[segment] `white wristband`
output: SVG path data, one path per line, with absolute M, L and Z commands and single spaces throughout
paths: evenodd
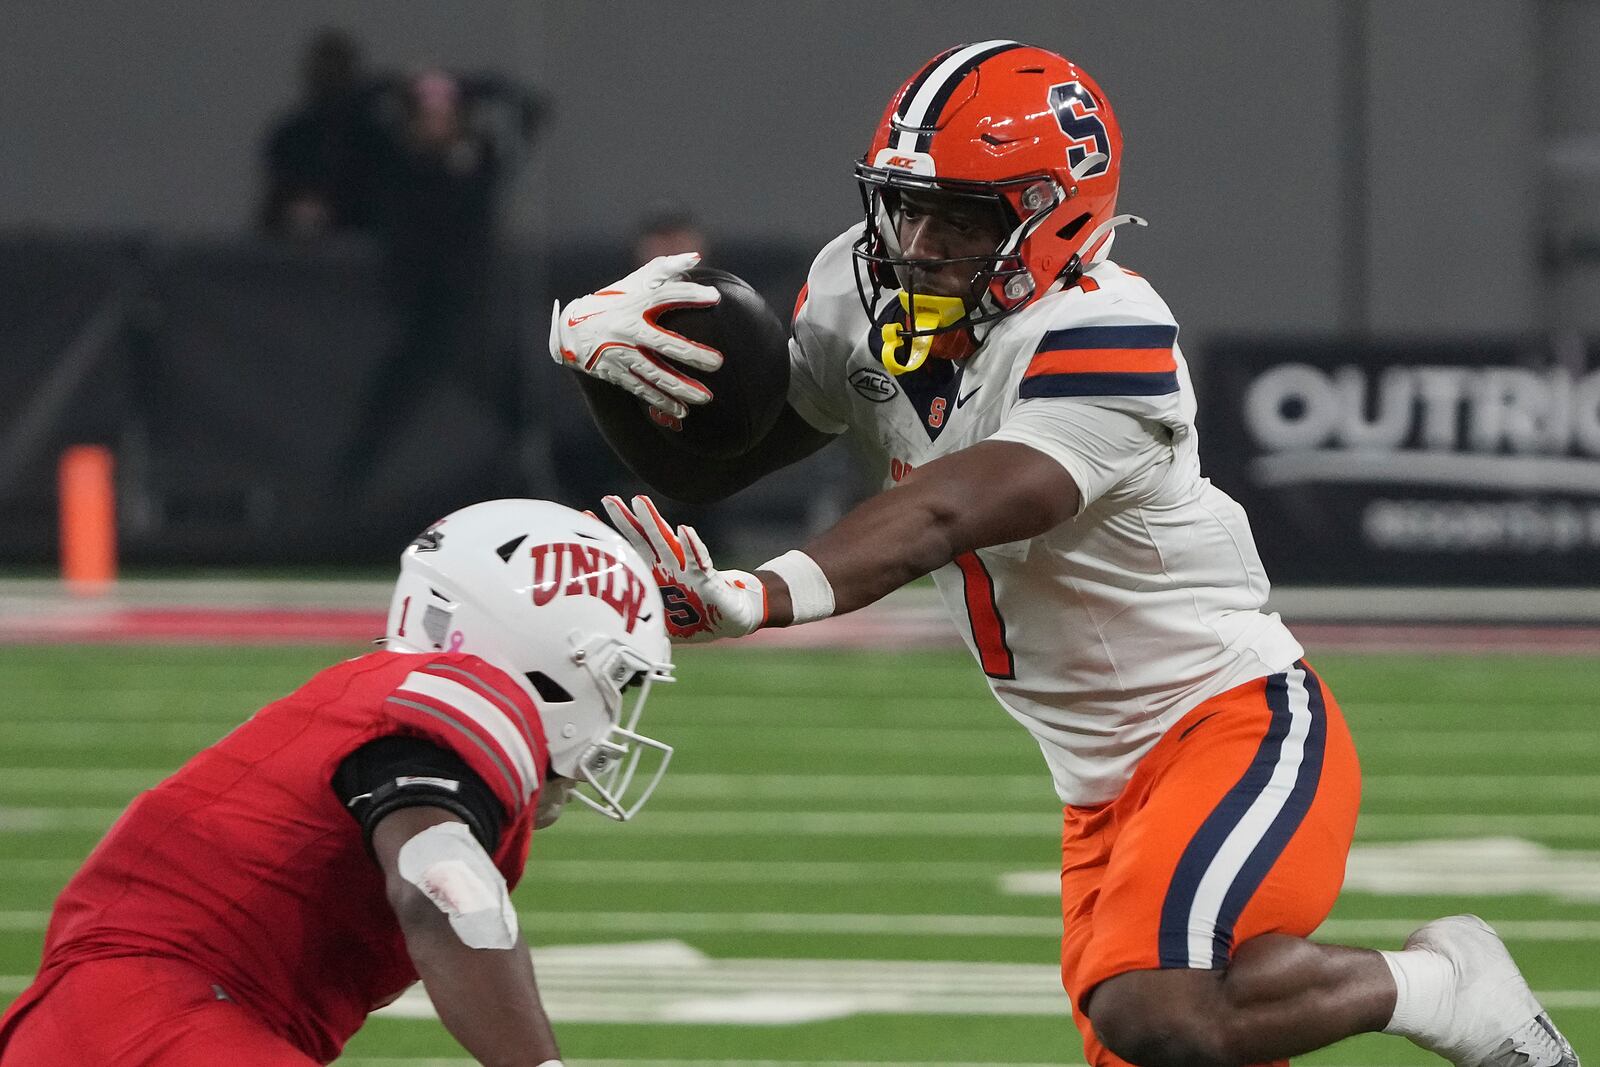
M 560 1059 L 550 1059 L 542 1063 L 537 1067 L 564 1067 L 564 1065 Z
M 806 554 L 798 550 L 792 550 L 762 565 L 758 569 L 772 572 L 783 579 L 789 590 L 794 625 L 832 616 L 835 606 L 834 591 L 818 564 Z

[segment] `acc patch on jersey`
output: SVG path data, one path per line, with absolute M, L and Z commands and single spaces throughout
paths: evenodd
M 868 367 L 857 369 L 849 377 L 849 381 L 856 392 L 873 403 L 885 403 L 892 399 L 899 390 L 890 376 L 884 371 Z

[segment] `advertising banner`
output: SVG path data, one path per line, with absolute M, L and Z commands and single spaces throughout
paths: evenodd
M 1208 476 L 1247 508 L 1268 573 L 1276 584 L 1600 586 L 1600 354 L 1594 346 L 1489 341 L 1233 340 L 1207 344 L 1198 377 L 1202 464 Z

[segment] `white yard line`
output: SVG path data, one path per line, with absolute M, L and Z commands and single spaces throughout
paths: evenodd
M 123 768 L 94 766 L 60 767 L 47 766 L 7 767 L 0 765 L 0 794 L 29 794 L 41 792 L 67 792 L 73 795 L 114 793 L 127 795 L 155 784 L 174 772 L 176 767 Z
M 1080 1061 L 1056 1061 L 1046 1064 L 1011 1061 L 927 1061 L 789 1060 L 715 1059 L 708 1058 L 682 1059 L 604 1059 L 592 1058 L 574 1059 L 569 1056 L 566 1060 L 570 1067 L 1087 1067 Z M 396 1058 L 346 1057 L 335 1061 L 337 1067 L 475 1067 L 477 1061 L 466 1059 L 434 1058 Z M 1324 1067 L 1393 1067 L 1389 1065 L 1329 1064 Z
M 1479 896 L 1546 895 L 1583 902 L 1600 900 L 1600 852 L 1552 848 L 1518 838 L 1460 838 L 1358 844 L 1352 853 L 1345 892 L 1384 895 L 1462 895 Z M 1059 872 L 1049 868 L 1019 870 L 1003 859 L 979 861 L 856 860 L 852 861 L 595 859 L 538 859 L 530 870 L 529 884 L 735 885 L 739 886 L 818 885 L 994 884 L 1005 895 L 1055 897 L 1059 892 Z M 11 858 L 4 866 L 12 885 L 65 882 L 82 864 L 77 859 Z
M 975 726 L 923 723 L 913 726 L 812 723 L 800 725 L 762 724 L 756 738 L 763 746 L 776 749 L 807 748 L 834 748 L 843 743 L 901 745 L 914 740 L 918 748 L 964 750 L 974 744 L 1007 746 L 1027 739 L 1027 734 L 1001 723 Z M 1537 729 L 1443 727 L 1433 730 L 1420 730 L 1411 723 L 1399 728 L 1377 725 L 1364 726 L 1358 733 L 1381 734 L 1386 746 L 1411 748 L 1434 755 L 1488 752 L 1503 754 L 1600 751 L 1600 735 L 1590 726 L 1541 727 Z M 208 719 L 119 719 L 91 720 L 58 718 L 5 723 L 6 734 L 12 743 L 30 743 L 31 739 L 90 739 L 125 745 L 127 739 L 110 735 L 147 735 L 153 732 L 174 737 L 217 733 L 235 721 L 226 715 Z M 748 729 L 754 722 L 723 723 L 673 722 L 674 735 L 721 734 Z
M 561 833 L 586 837 L 625 832 L 678 837 L 719 837 L 753 835 L 793 837 L 1029 837 L 1058 835 L 1060 815 L 1053 810 L 1000 812 L 902 811 L 833 811 L 669 810 L 654 810 L 640 820 L 638 828 L 624 828 L 599 820 L 576 819 L 563 823 Z M 1422 837 L 1479 837 L 1490 835 L 1600 840 L 1600 818 L 1590 813 L 1567 812 L 1535 814 L 1494 813 L 1476 814 L 1427 814 L 1373 813 L 1360 816 L 1357 838 L 1365 840 Z M 0 833 L 28 833 L 105 830 L 123 810 L 115 807 L 0 806 Z
M 538 858 L 530 862 L 528 884 L 561 883 L 600 884 L 604 883 L 738 885 L 801 884 L 822 885 L 993 882 L 1010 866 L 1002 861 L 984 862 L 897 861 L 679 860 L 555 860 Z M 15 859 L 5 861 L 5 877 L 10 882 L 63 882 L 81 866 L 81 860 Z
M 1503 589 L 1410 587 L 1376 588 L 1273 585 L 1268 609 L 1282 612 L 1290 620 L 1414 621 L 1420 618 L 1457 621 L 1524 619 L 1529 621 L 1600 622 L 1600 603 L 1593 588 L 1512 587 Z M 133 578 L 123 578 L 102 601 L 116 606 L 209 605 L 220 607 L 290 607 L 383 610 L 390 596 L 393 582 L 380 579 L 206 578 Z M 0 599 L 16 612 L 43 604 L 75 603 L 60 581 L 50 578 L 0 579 Z M 897 590 L 880 603 L 882 608 L 918 613 L 942 612 L 942 599 L 934 588 L 918 585 Z
M 1080 1061 L 1054 1061 L 1048 1064 L 1007 1061 L 927 1061 L 789 1060 L 717 1059 L 706 1058 L 684 1059 L 606 1059 L 590 1058 L 576 1059 L 569 1057 L 565 1061 L 572 1067 L 1087 1067 Z M 335 1061 L 337 1067 L 475 1067 L 477 1061 L 466 1059 L 434 1058 L 394 1058 L 346 1057 Z M 1325 1067 L 1375 1067 L 1371 1065 L 1330 1064 Z
M 1060 916 L 1041 915 L 808 913 L 741 912 L 546 912 L 528 911 L 520 913 L 525 928 L 543 933 L 675 936 L 698 934 L 791 934 L 908 937 L 1060 937 Z M 1567 942 L 1600 942 L 1600 920 L 1504 920 L 1495 922 L 1495 929 L 1508 941 Z M 1314 934 L 1317 940 L 1333 942 L 1397 942 L 1428 921 L 1427 917 L 1396 919 L 1330 919 Z M 41 932 L 48 922 L 49 912 L 38 910 L 0 911 L 0 932 Z
M 589 1058 L 575 1059 L 568 1056 L 565 1061 L 571 1067 L 1086 1067 L 1079 1061 L 1059 1061 L 1047 1064 L 1012 1061 L 926 1061 L 793 1060 L 715 1059 L 708 1058 L 684 1059 L 645 1059 Z M 346 1057 L 335 1061 L 337 1067 L 475 1067 L 476 1061 L 468 1059 L 428 1058 L 394 1058 Z
M 745 799 L 775 800 L 844 795 L 874 800 L 958 800 L 972 808 L 998 800 L 1055 802 L 1048 776 L 1041 767 L 1036 773 L 1002 775 L 950 774 L 772 774 L 670 773 L 664 781 L 657 797 L 668 800 Z M 1476 802 L 1488 798 L 1551 799 L 1563 802 L 1600 797 L 1600 774 L 1527 774 L 1481 775 L 1378 774 L 1363 777 L 1363 797 L 1462 799 Z M 175 767 L 0 766 L 0 795 L 25 795 L 42 792 L 82 795 L 128 795 L 155 784 L 174 772 Z
M 33 833 L 67 831 L 104 831 L 121 814 L 123 809 L 106 807 L 34 807 L 0 806 L 0 833 Z

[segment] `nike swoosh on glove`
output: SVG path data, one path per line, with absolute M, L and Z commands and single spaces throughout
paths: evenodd
M 673 366 L 715 372 L 723 363 L 722 353 L 658 326 L 657 316 L 673 308 L 710 306 L 720 300 L 718 289 L 685 280 L 683 274 L 700 262 L 698 252 L 656 258 L 607 288 L 572 301 L 563 309 L 558 301 L 553 309 L 549 346 L 554 361 L 626 390 L 663 414 L 682 419 L 688 412 L 688 404 L 705 404 L 713 395 L 704 384 Z
M 603 497 L 603 505 L 611 522 L 653 568 L 665 604 L 669 635 L 675 641 L 692 643 L 748 635 L 767 622 L 767 600 L 764 585 L 749 572 L 717 569 L 711 563 L 710 554 L 696 532 L 686 525 L 673 531 L 647 496 L 633 496 L 631 508 L 615 495 Z

